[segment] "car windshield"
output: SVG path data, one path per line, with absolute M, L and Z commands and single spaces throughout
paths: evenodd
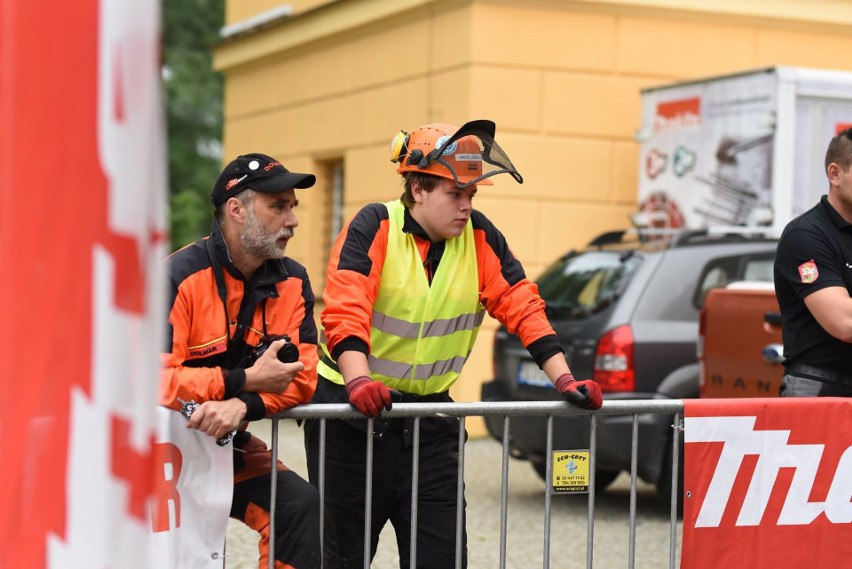
M 641 260 L 631 251 L 596 251 L 566 256 L 551 265 L 537 280 L 540 295 L 546 302 L 550 318 L 570 319 L 585 318 L 602 310 L 613 303 L 621 293 Z

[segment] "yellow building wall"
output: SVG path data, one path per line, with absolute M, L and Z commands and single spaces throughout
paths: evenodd
M 520 187 L 507 176 L 494 177 L 495 186 L 480 190 L 475 205 L 497 224 L 532 278 L 539 274 L 552 259 L 572 247 L 580 247 L 599 232 L 626 227 L 636 203 L 639 148 L 633 137 L 640 124 L 640 90 L 673 81 L 778 65 L 852 70 L 852 3 L 838 0 L 743 1 L 713 0 L 533 1 L 529 0 L 350 0 L 325 4 L 308 0 L 294 3 L 297 15 L 225 41 L 215 51 L 215 67 L 225 75 L 224 158 L 256 150 L 278 157 L 291 170 L 317 172 L 317 188 L 300 192 L 300 225 L 287 253 L 307 265 L 317 296 L 321 294 L 328 251 L 327 161 L 343 160 L 346 219 L 366 203 L 397 198 L 402 186 L 388 158 L 388 143 L 399 129 L 411 130 L 431 121 L 460 124 L 474 118 L 489 118 L 497 123 L 497 140 L 526 179 Z M 491 348 L 496 322 L 487 319 L 476 348 L 452 394 L 459 400 L 478 400 L 480 385 L 492 375 Z M 275 6 L 272 0 L 228 1 L 228 24 Z M 467 423 L 472 435 L 482 434 L 481 422 L 472 419 Z

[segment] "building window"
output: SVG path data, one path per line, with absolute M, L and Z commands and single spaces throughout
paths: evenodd
M 344 219 L 344 169 L 343 160 L 337 160 L 328 164 L 328 171 L 330 183 L 329 187 L 330 191 L 329 202 L 330 245 L 334 241 L 343 227 Z
M 345 223 L 344 210 L 344 164 L 343 159 L 322 160 L 318 165 L 318 180 L 322 180 L 317 189 L 322 188 L 322 202 L 321 206 L 322 220 L 321 246 L 326 260 L 334 242 Z

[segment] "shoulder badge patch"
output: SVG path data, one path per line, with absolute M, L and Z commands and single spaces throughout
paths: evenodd
M 801 282 L 805 284 L 813 283 L 818 277 L 819 273 L 816 265 L 814 261 L 810 259 L 810 261 L 804 263 L 799 266 L 798 269 L 800 276 Z

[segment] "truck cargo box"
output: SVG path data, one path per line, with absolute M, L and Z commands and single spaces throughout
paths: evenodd
M 828 141 L 837 132 L 852 125 L 852 73 L 846 72 L 788 67 L 773 67 L 740 73 L 660 86 L 642 91 L 642 126 L 637 135 L 641 148 L 638 196 L 637 224 L 668 228 L 701 228 L 713 226 L 768 226 L 778 235 L 789 220 L 811 207 L 828 188 L 822 161 Z

